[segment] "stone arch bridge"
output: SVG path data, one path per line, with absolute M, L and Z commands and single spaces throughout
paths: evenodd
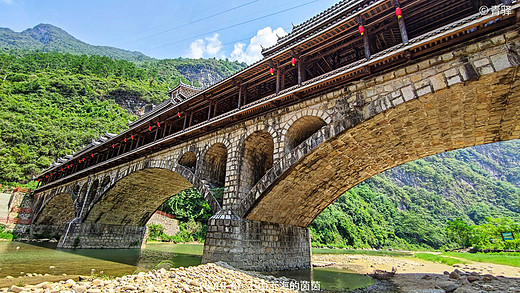
M 242 71 L 204 90 L 181 84 L 170 92 L 170 99 L 132 124 L 129 130 L 116 135 L 107 134 L 76 154 L 61 159 L 38 177 L 40 184 L 34 193 L 32 233 L 50 232 L 61 234 L 60 247 L 104 248 L 111 247 L 139 247 L 143 240 L 146 222 L 156 209 L 170 197 L 187 188 L 195 187 L 204 195 L 214 214 L 209 220 L 203 262 L 224 261 L 238 267 L 259 270 L 272 270 L 305 268 L 310 266 L 310 236 L 307 227 L 318 214 L 349 188 L 376 174 L 403 163 L 442 152 L 477 145 L 520 138 L 520 48 L 518 4 L 509 3 L 512 13 L 497 16 L 480 14 L 474 1 L 440 1 L 434 6 L 428 1 L 343 1 L 311 20 L 295 27 L 291 33 L 263 52 L 265 58 Z M 224 187 L 224 198 L 215 199 L 211 190 L 215 187 Z M 479 5 L 493 5 L 495 1 L 480 1 Z M 396 7 L 401 9 L 402 17 L 395 17 Z

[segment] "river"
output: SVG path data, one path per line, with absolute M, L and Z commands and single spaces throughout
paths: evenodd
M 33 244 L 3 241 L 0 245 L 0 278 L 11 276 L 15 277 L 29 273 L 59 275 L 63 274 L 72 275 L 89 275 L 93 274 L 111 277 L 131 274 L 137 271 L 148 271 L 152 269 L 200 265 L 203 245 L 193 244 L 182 244 L 148 243 L 144 249 L 69 249 L 55 250 L 56 243 L 43 243 Z M 327 268 L 314 268 L 310 270 L 274 272 L 269 273 L 278 277 L 283 276 L 298 280 L 315 281 L 319 282 L 321 288 L 333 292 L 343 292 L 372 285 L 374 280 L 366 276 L 343 270 Z

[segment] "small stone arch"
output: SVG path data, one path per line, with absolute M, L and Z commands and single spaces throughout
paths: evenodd
M 197 158 L 196 154 L 192 151 L 187 151 L 189 152 L 185 152 L 180 158 L 178 162 L 181 165 L 189 169 L 193 172 L 195 172 L 197 162 Z
M 210 146 L 204 155 L 201 164 L 200 177 L 216 187 L 224 187 L 225 183 L 226 173 L 226 169 L 228 154 L 228 149 L 224 143 L 218 142 Z
M 244 141 L 242 149 L 242 158 L 239 173 L 239 197 L 241 197 L 249 192 L 251 189 L 273 165 L 274 147 L 274 140 L 271 134 L 264 130 L 258 130 L 249 135 Z
M 327 124 L 321 117 L 317 116 L 303 116 L 292 123 L 285 132 L 284 139 L 285 137 L 285 154 L 291 151 L 297 146 L 319 130 L 320 129 Z

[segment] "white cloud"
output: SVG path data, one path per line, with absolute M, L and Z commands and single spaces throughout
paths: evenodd
M 0 0 L 0 2 L 7 4 L 13 4 L 14 3 L 13 0 Z
M 192 42 L 190 46 L 190 51 L 187 58 L 192 58 L 196 59 L 201 58 L 208 58 L 215 57 L 222 58 L 222 56 L 218 56 L 222 48 L 222 44 L 219 38 L 219 34 L 215 33 L 212 37 L 207 37 L 204 39 L 198 39 Z
M 248 64 L 254 63 L 262 58 L 261 52 L 262 48 L 267 48 L 276 44 L 278 37 L 284 37 L 287 33 L 280 27 L 274 30 L 271 29 L 271 27 L 265 27 L 257 32 L 256 36 L 252 37 L 248 45 L 241 43 L 237 43 L 234 45 L 234 49 L 231 54 L 231 59 L 236 60 L 240 62 L 245 62 Z

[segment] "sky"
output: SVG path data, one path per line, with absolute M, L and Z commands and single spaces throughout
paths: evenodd
M 274 45 L 278 37 L 290 32 L 293 24 L 299 24 L 333 5 L 340 0 L 237 0 L 224 1 L 194 0 L 189 1 L 167 0 L 151 0 L 147 1 L 127 0 L 0 0 L 0 27 L 6 27 L 18 32 L 42 23 L 51 24 L 63 29 L 76 38 L 89 44 L 109 46 L 141 52 L 148 56 L 161 59 L 182 57 L 191 58 L 217 58 L 235 60 L 250 64 L 261 59 L 261 45 L 265 48 Z

